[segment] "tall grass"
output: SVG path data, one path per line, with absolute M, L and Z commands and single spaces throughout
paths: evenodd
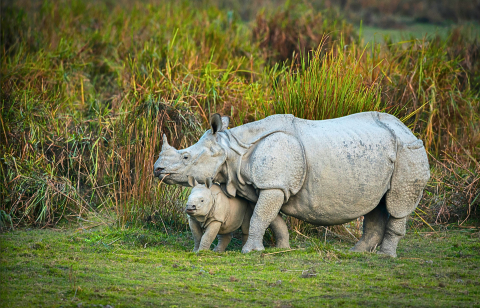
M 161 147 L 161 137 L 164 132 L 175 147 L 185 147 L 195 142 L 206 127 L 210 114 L 217 112 L 231 116 L 233 125 L 240 125 L 276 113 L 292 113 L 302 118 L 325 119 L 368 110 L 383 110 L 404 117 L 416 111 L 415 116 L 406 120 L 415 133 L 424 139 L 432 156 L 440 162 L 450 160 L 472 178 L 462 182 L 463 177 L 455 178 L 456 191 L 469 197 L 467 206 L 473 215 L 478 204 L 478 169 L 479 115 L 477 42 L 464 39 L 461 33 L 446 40 L 413 40 L 399 44 L 362 46 L 351 26 L 332 12 L 317 13 L 311 7 L 304 17 L 305 7 L 285 7 L 293 11 L 263 11 L 255 21 L 244 23 L 236 13 L 203 4 L 195 6 L 187 2 L 92 2 L 54 1 L 10 3 L 2 7 L 1 47 L 0 177 L 0 209 L 2 224 L 10 217 L 13 225 L 28 224 L 50 227 L 63 219 L 72 221 L 93 213 L 103 220 L 123 226 L 142 223 L 167 231 L 185 229 L 186 221 L 181 209 L 189 190 L 158 183 L 152 176 L 152 167 Z M 284 36 L 290 39 L 290 49 L 283 58 L 275 58 Z M 424 212 L 437 206 L 427 205 Z
M 475 80 L 477 72 L 471 70 L 472 66 L 478 65 L 479 60 L 471 57 L 479 57 L 474 53 L 470 55 L 469 50 L 480 50 L 477 42 L 469 43 L 463 42 L 464 50 L 459 51 L 457 43 L 462 40 L 461 32 L 455 31 L 445 40 L 435 39 L 431 41 L 425 40 L 412 40 L 406 43 L 390 44 L 384 55 L 379 55 L 386 59 L 379 68 L 389 77 L 385 80 L 386 98 L 391 106 L 401 106 L 407 113 L 422 107 L 422 112 L 418 112 L 412 123 L 412 128 L 420 133 L 426 144 L 427 149 L 431 151 L 438 157 L 446 148 L 450 147 L 450 151 L 455 151 L 456 140 L 460 141 L 477 160 L 480 158 L 478 148 L 480 140 L 480 97 Z
M 356 56 L 356 48 L 351 52 L 337 51 L 333 48 L 325 55 L 320 55 L 320 47 L 313 55 L 301 58 L 301 63 L 298 68 L 287 73 L 273 85 L 274 93 L 274 99 L 273 108 L 275 113 L 292 114 L 301 118 L 319 120 L 339 117 L 358 112 L 378 110 L 382 109 L 380 80 L 370 80 L 369 75 L 359 73 L 360 59 L 362 55 Z

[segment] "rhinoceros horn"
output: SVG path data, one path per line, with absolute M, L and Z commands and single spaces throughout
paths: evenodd
M 170 148 L 171 148 L 173 147 L 169 145 L 168 142 L 167 138 L 165 134 L 163 134 L 163 140 L 162 147 L 162 151 L 164 151 Z

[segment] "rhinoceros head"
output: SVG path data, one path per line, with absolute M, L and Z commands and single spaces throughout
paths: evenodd
M 154 176 L 158 177 L 168 184 L 185 184 L 189 175 L 201 181 L 207 178 L 213 178 L 217 175 L 226 159 L 226 152 L 220 145 L 218 141 L 218 132 L 225 130 L 228 126 L 228 117 L 222 117 L 218 114 L 213 114 L 211 121 L 211 129 L 206 132 L 197 143 L 185 149 L 177 150 L 168 144 L 165 134 L 161 153 L 154 165 Z
M 186 213 L 192 216 L 205 216 L 209 213 L 214 202 L 214 197 L 210 189 L 213 184 L 212 180 L 209 178 L 205 180 L 205 185 L 199 184 L 193 177 L 189 176 L 188 179 L 190 186 L 194 186 L 188 198 L 185 210 Z

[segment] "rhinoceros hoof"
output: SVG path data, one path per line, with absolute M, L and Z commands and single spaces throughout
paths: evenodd
M 351 248 L 350 247 L 350 252 L 364 253 L 365 252 L 375 252 L 375 250 L 377 247 L 377 245 L 369 245 L 367 242 L 360 240 L 361 241 L 357 242 L 355 246 Z
M 222 253 L 226 250 L 220 248 L 217 246 L 213 249 L 213 251 L 218 253 Z
M 252 251 L 261 251 L 265 249 L 262 243 L 260 242 L 247 241 L 247 243 L 243 246 L 242 251 L 242 253 L 248 253 Z
M 278 248 L 286 249 L 290 249 L 290 246 L 288 241 L 284 242 L 280 241 L 278 242 L 277 242 L 275 247 Z
M 398 255 L 394 252 L 392 252 L 380 249 L 378 252 L 377 250 L 377 254 L 382 255 L 391 256 L 389 257 L 396 258 L 397 256 Z
M 367 250 L 362 247 L 359 247 L 355 246 L 349 249 L 351 250 L 348 251 L 353 252 L 362 253 L 367 251 L 369 250 Z

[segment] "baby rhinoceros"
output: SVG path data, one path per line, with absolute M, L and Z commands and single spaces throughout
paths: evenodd
M 241 227 L 242 233 L 242 241 L 244 245 L 248 237 L 250 219 L 252 215 L 252 210 L 247 200 L 239 198 L 229 198 L 224 194 L 219 185 L 213 183 L 211 179 L 206 179 L 205 185 L 199 184 L 194 178 L 189 177 L 188 182 L 193 188 L 187 202 L 185 211 L 188 215 L 189 219 L 189 223 L 194 239 L 194 252 L 201 250 L 208 250 L 218 234 L 218 244 L 213 250 L 217 252 L 224 252 L 232 237 L 232 232 Z

